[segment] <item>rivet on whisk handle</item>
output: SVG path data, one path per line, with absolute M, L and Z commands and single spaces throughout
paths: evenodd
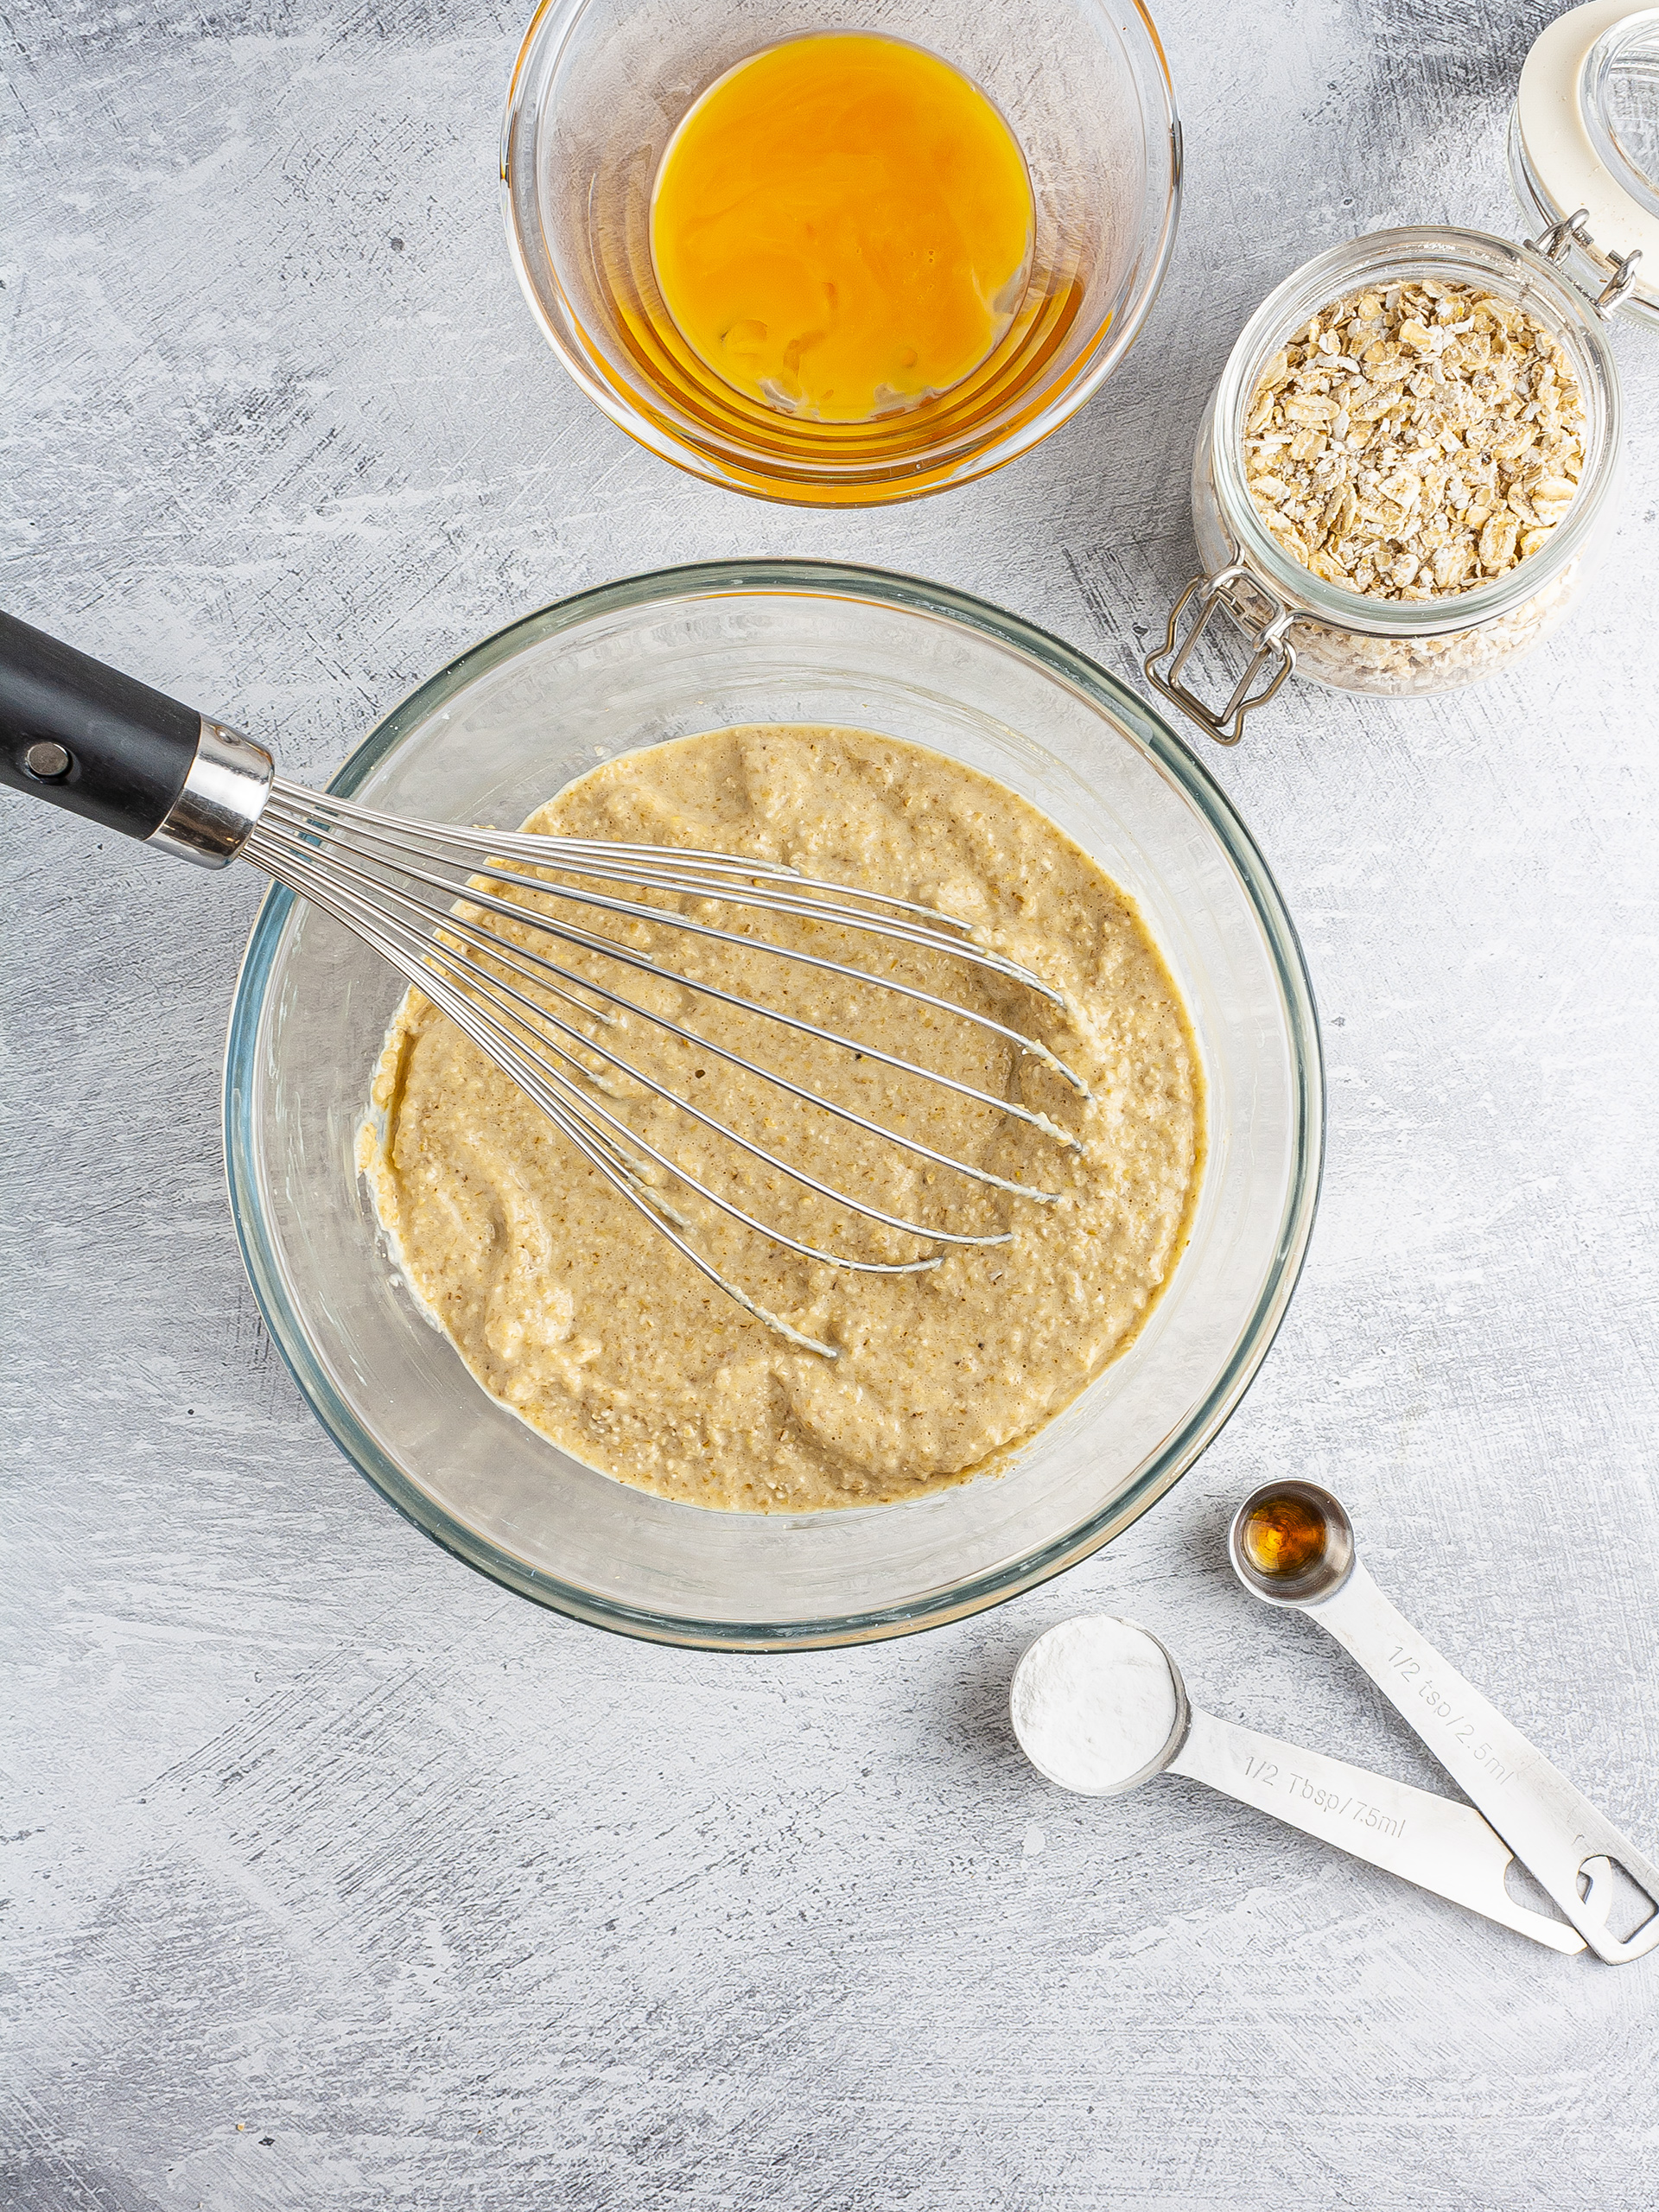
M 30 745 L 23 755 L 23 766 L 28 774 L 36 781 L 45 783 L 57 782 L 67 775 L 73 764 L 72 755 L 63 745 L 53 741 L 44 741 Z

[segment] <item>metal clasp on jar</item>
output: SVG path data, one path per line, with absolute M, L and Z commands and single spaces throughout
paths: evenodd
M 1241 560 L 1211 575 L 1199 575 L 1188 584 L 1170 613 L 1165 645 L 1147 658 L 1143 664 L 1147 681 L 1222 746 L 1238 743 L 1248 713 L 1272 699 L 1295 668 L 1295 652 L 1287 638 L 1297 612 L 1280 601 Z M 1244 672 L 1224 704 L 1217 709 L 1209 706 L 1181 680 L 1182 671 L 1217 607 L 1223 607 L 1255 649 Z M 1198 608 L 1183 642 L 1176 645 L 1181 616 L 1197 594 Z M 1157 664 L 1168 658 L 1167 672 L 1160 674 Z M 1263 685 L 1253 690 L 1258 678 L 1270 671 Z
M 1592 260 L 1599 254 L 1615 272 L 1591 303 L 1604 321 L 1609 318 L 1634 288 L 1637 269 L 1643 257 L 1640 248 L 1622 255 L 1607 249 L 1598 249 L 1587 229 L 1588 208 L 1581 207 L 1537 236 L 1524 241 L 1529 247 L 1558 265 L 1564 265 L 1571 245 L 1576 245 Z

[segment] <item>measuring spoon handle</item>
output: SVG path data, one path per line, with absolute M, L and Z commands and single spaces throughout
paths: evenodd
M 1504 1889 L 1504 1873 L 1513 1853 L 1474 1808 L 1193 1710 L 1186 1738 L 1168 1770 L 1185 1775 L 1359 1858 L 1563 1953 L 1582 1950 L 1583 1940 L 1573 1929 L 1517 1904 Z
M 1358 1560 L 1333 1595 L 1303 1609 L 1335 1637 L 1376 1682 L 1601 1959 L 1614 1964 L 1635 1960 L 1659 1944 L 1659 1872 L 1526 1738 L 1452 1667 L 1377 1588 Z M 1610 1936 L 1606 1920 L 1615 1893 L 1612 1862 L 1618 1861 L 1655 1903 L 1656 1910 L 1626 1941 Z

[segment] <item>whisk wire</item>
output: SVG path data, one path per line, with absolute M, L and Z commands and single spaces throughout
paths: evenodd
M 1088 1089 L 1046 1046 L 988 1015 L 912 984 L 760 936 L 721 929 L 671 907 L 613 897 L 548 878 L 547 871 L 776 913 L 948 957 L 1025 987 L 1064 1007 L 1063 995 L 1003 954 L 971 942 L 972 925 L 907 900 L 812 880 L 782 864 L 700 851 L 463 830 L 392 818 L 275 780 L 266 810 L 243 847 L 246 857 L 359 936 L 423 992 L 516 1083 L 595 1170 L 725 1294 L 798 1347 L 834 1358 L 836 1351 L 766 1309 L 696 1248 L 692 1224 L 651 1177 L 655 1167 L 741 1226 L 806 1259 L 851 1272 L 887 1275 L 929 1272 L 941 1264 L 937 1252 L 906 1261 L 874 1261 L 818 1249 L 728 1199 L 603 1104 L 613 1073 L 826 1201 L 907 1237 L 960 1247 L 1007 1244 L 1012 1231 L 976 1234 L 916 1224 L 838 1189 L 733 1128 L 551 1008 L 550 998 L 586 1022 L 612 1027 L 632 1013 L 676 1040 L 938 1167 L 1020 1198 L 1052 1204 L 1056 1195 L 960 1160 L 855 1111 L 486 925 L 493 917 L 845 1052 L 1009 1116 L 1073 1149 L 1080 1141 L 1040 1111 L 667 966 L 648 951 L 484 887 L 486 884 L 782 958 L 964 1020 L 1049 1065 L 1086 1099 Z
M 526 833 L 468 830 L 449 825 L 404 823 L 273 778 L 272 804 L 318 825 L 339 818 L 378 831 L 391 826 L 470 856 L 519 858 L 542 868 L 556 865 L 569 873 L 620 878 L 623 862 L 652 872 L 639 880 L 661 880 L 664 887 L 683 891 L 688 876 L 707 877 L 713 886 L 776 880 L 791 892 L 829 893 L 835 899 L 851 899 L 915 917 L 928 932 L 943 937 L 946 950 L 976 934 L 972 922 L 888 893 L 810 878 L 789 864 L 690 848 L 669 848 Z M 991 954 L 1008 975 L 1063 1005 L 1063 997 L 1033 971 L 1000 953 Z M 715 887 L 702 895 L 720 896 Z
M 803 1350 L 833 1359 L 839 1356 L 836 1346 L 808 1335 L 766 1306 L 710 1262 L 675 1226 L 681 1218 L 619 1156 L 618 1148 L 556 1093 L 543 1070 L 524 1052 L 501 1025 L 480 1013 L 469 997 L 429 963 L 430 944 L 423 938 L 419 952 L 409 949 L 401 933 L 385 929 L 365 903 L 351 893 L 338 893 L 314 866 L 250 850 L 249 857 L 358 935 L 425 994 L 515 1082 L 609 1184 L 672 1243 L 702 1274 L 760 1322 Z M 770 1237 L 779 1232 L 715 1198 L 715 1203 Z M 607 1115 L 603 1117 L 636 1142 L 640 1141 Z M 671 1161 L 662 1163 L 687 1180 Z
M 744 950 L 760 951 L 896 994 L 953 1014 L 999 1036 L 1020 1052 L 1040 1059 L 1087 1100 L 1088 1088 L 1047 1046 L 992 1017 L 893 978 L 760 938 L 726 931 L 675 912 L 573 890 L 569 886 L 488 865 L 499 840 L 468 840 L 484 856 L 471 872 L 628 918 L 671 928 Z M 843 919 L 832 907 L 741 898 L 735 893 L 719 893 L 731 903 L 760 905 L 770 911 L 791 912 L 941 952 L 1034 989 L 1063 1009 L 1064 996 L 1003 955 L 969 944 L 912 930 L 907 924 L 881 925 L 864 918 Z M 421 849 L 406 834 L 410 826 L 370 815 L 356 836 L 391 853 Z M 533 864 L 545 869 L 563 867 L 556 838 L 539 841 L 555 849 L 539 855 Z M 550 917 L 519 909 L 520 918 L 531 918 L 536 925 L 559 933 Z M 692 896 L 709 895 L 664 878 L 659 887 Z M 464 887 L 424 874 L 420 879 L 454 893 Z M 391 863 L 414 875 L 405 861 L 397 858 Z M 677 978 L 695 987 L 695 978 Z M 520 837 L 521 846 L 537 842 Z M 400 835 L 387 836 L 388 825 Z
M 493 1004 L 510 1019 L 529 1029 L 524 1014 L 561 1033 L 733 1144 L 819 1195 L 894 1230 L 929 1241 L 981 1246 L 1006 1244 L 1008 1233 L 976 1234 L 954 1231 L 905 1220 L 824 1182 L 728 1127 L 595 1039 L 587 1037 L 509 985 L 489 980 L 435 938 L 400 925 L 407 938 L 458 972 L 459 986 Z M 652 1014 L 675 1035 L 696 1049 L 766 1076 L 806 1103 L 836 1114 L 876 1136 L 900 1144 L 937 1164 L 1015 1195 L 1052 1202 L 1053 1196 L 950 1157 L 750 1064 L 722 1046 Z M 810 1248 L 741 1213 L 624 1125 L 619 1125 L 635 1144 L 718 1206 L 808 1256 L 837 1266 L 877 1273 L 913 1272 L 937 1262 L 875 1263 Z M 524 964 L 548 965 L 533 954 L 522 955 L 456 914 L 436 914 L 443 931 L 464 934 L 482 956 L 539 983 Z M 427 914 L 435 911 L 346 867 L 340 873 L 369 881 L 380 895 Z M 566 1047 L 530 1029 L 541 1048 L 556 1052 L 592 1083 L 594 1074 Z M 312 881 L 315 866 L 289 855 L 291 872 Z M 375 910 L 353 893 L 353 909 L 372 913 Z
M 741 1007 L 868 1058 L 885 1057 L 866 1044 L 813 1026 L 780 1008 L 740 998 L 701 978 L 664 968 L 653 956 L 625 947 L 615 940 L 450 878 L 433 874 L 399 860 L 377 861 L 453 899 L 462 896 L 474 906 L 736 1007 Z M 1050 1066 L 1087 1100 L 1088 1088 L 1044 1044 L 973 1009 L 892 978 L 760 939 L 715 930 L 662 909 L 632 909 L 621 902 L 610 902 L 613 910 L 712 938 L 737 949 L 776 953 L 857 983 L 884 988 L 948 1015 L 957 1016 Z M 956 1088 L 1070 1146 L 1076 1141 L 1053 1122 L 1014 1101 L 957 1085 L 952 1077 L 892 1058 L 889 1062 L 948 1088 Z M 543 894 L 557 888 L 539 880 L 505 871 L 478 869 L 474 872 Z M 334 848 L 322 848 L 333 865 L 347 867 Z M 365 835 L 361 842 L 382 842 Z
M 531 982 L 541 982 L 523 962 L 563 983 L 575 983 L 626 1012 L 632 1013 L 697 1050 L 706 1052 L 824 1112 L 889 1141 L 932 1163 L 1012 1194 L 1050 1204 L 1056 1195 L 945 1154 L 906 1133 L 872 1122 L 849 1108 L 673 1021 L 664 1014 L 524 949 L 513 948 L 512 965 Z M 1079 1148 L 1077 1140 L 1044 1115 L 870 1045 L 830 1031 L 713 985 L 697 985 L 703 995 L 925 1081 L 1022 1122 L 1071 1149 Z M 329 856 L 337 873 L 430 917 L 441 927 L 465 934 L 486 957 L 501 961 L 508 956 L 501 937 L 466 920 L 456 910 L 416 899 L 335 855 Z M 564 927 L 553 933 L 659 978 L 665 973 L 651 956 L 630 952 L 607 938 Z M 463 899 L 514 920 L 535 922 L 537 918 L 516 902 L 502 901 L 468 887 Z M 435 879 L 416 874 L 410 879 L 431 884 Z M 558 995 L 582 1007 L 569 990 Z M 677 1094 L 664 1093 L 694 1112 Z

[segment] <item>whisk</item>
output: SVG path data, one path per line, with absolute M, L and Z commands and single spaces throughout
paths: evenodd
M 783 864 L 714 851 L 474 830 L 396 818 L 289 783 L 252 740 L 0 613 L 0 781 L 207 868 L 243 858 L 346 927 L 415 984 L 534 1103 L 583 1158 L 721 1292 L 797 1346 L 834 1359 L 837 1351 L 766 1309 L 696 1247 L 691 1224 L 652 1171 L 694 1192 L 747 1230 L 826 1267 L 873 1274 L 915 1274 L 939 1267 L 943 1253 L 885 1261 L 817 1248 L 724 1197 L 614 1112 L 615 1077 L 633 1084 L 804 1189 L 884 1228 L 935 1247 L 1006 1244 L 1012 1232 L 956 1230 L 912 1219 L 835 1186 L 730 1127 L 611 1048 L 602 1033 L 628 1014 L 939 1170 L 1041 1205 L 1056 1194 L 938 1150 L 658 1012 L 626 988 L 630 974 L 671 981 L 708 1001 L 942 1088 L 1025 1124 L 1057 1146 L 1077 1149 L 1077 1139 L 1039 1109 L 665 964 L 626 934 L 640 922 L 808 967 L 972 1025 L 1043 1065 L 1086 1100 L 1087 1086 L 1046 1046 L 982 1010 L 807 948 L 734 931 L 652 901 L 664 896 L 779 916 L 955 960 L 1065 1008 L 1064 997 L 1030 969 L 977 939 L 971 924 L 910 899 L 814 879 Z M 509 940 L 492 922 L 532 933 L 537 950 Z

